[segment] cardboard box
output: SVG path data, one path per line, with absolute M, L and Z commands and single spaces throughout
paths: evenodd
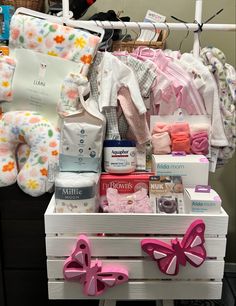
M 208 185 L 209 165 L 209 161 L 205 156 L 201 155 L 187 155 L 177 156 L 169 154 L 170 155 L 152 155 L 152 171 L 158 176 L 181 176 L 182 178 L 184 188 L 189 187 L 194 187 L 197 185 Z
M 109 187 L 117 189 L 119 193 L 124 194 L 131 194 L 141 189 L 142 188 L 149 190 L 149 177 L 154 174 L 153 173 L 147 172 L 133 172 L 135 173 L 120 175 L 114 175 L 107 173 L 102 173 L 100 179 L 100 203 L 101 207 L 102 207 L 107 204 L 106 191 Z
M 196 188 L 186 188 L 184 191 L 184 201 L 185 213 L 193 213 L 214 214 L 219 214 L 221 210 L 221 199 L 215 190 L 211 189 L 210 187 L 206 188 L 206 186 L 196 186 Z M 201 189 L 198 188 L 202 188 L 202 192 Z

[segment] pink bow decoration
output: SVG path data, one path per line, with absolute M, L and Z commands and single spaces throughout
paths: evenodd
M 141 242 L 141 246 L 144 252 L 145 252 L 155 260 L 161 272 L 168 275 L 177 275 L 179 270 L 179 264 L 185 266 L 188 261 L 192 266 L 197 267 L 203 264 L 206 258 L 206 251 L 203 245 L 205 241 L 204 237 L 205 225 L 202 220 L 198 219 L 191 224 L 187 230 L 182 240 L 180 241 L 176 238 L 172 240 L 170 245 L 160 240 L 156 239 L 143 239 Z
M 83 285 L 83 291 L 85 295 L 90 296 L 98 296 L 104 293 L 104 291 L 110 288 L 128 281 L 128 271 L 121 267 L 111 265 L 109 266 L 102 267 L 102 261 L 96 259 L 91 261 L 91 256 L 90 245 L 89 241 L 85 235 L 80 235 L 76 245 L 75 249 L 72 253 L 66 260 L 64 264 L 63 270 L 64 278 L 68 281 L 77 281 Z

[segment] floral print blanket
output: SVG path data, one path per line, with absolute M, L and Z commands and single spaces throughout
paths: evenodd
M 77 29 L 70 27 L 49 22 L 35 17 L 20 14 L 12 16 L 10 27 L 10 36 L 9 45 L 11 50 L 17 48 L 23 48 L 50 55 L 55 56 L 83 64 L 82 74 L 87 75 L 89 65 L 92 63 L 94 57 L 100 40 L 99 37 L 92 34 L 84 30 Z

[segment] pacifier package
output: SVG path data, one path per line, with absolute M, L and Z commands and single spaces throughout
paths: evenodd
M 172 214 L 183 213 L 184 209 L 183 202 L 183 189 L 182 178 L 179 176 L 151 176 L 149 180 L 149 190 L 150 202 L 154 212 L 162 214 Z

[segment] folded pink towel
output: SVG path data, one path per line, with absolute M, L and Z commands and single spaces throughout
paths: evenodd
M 190 133 L 190 128 L 188 122 L 176 122 L 178 123 L 174 123 L 170 126 L 170 130 L 169 130 L 171 134 L 174 133 L 182 132 L 189 133 Z
M 153 128 L 152 133 L 152 135 L 157 133 L 168 132 L 169 130 L 169 124 L 167 124 L 163 122 L 157 122 Z
M 195 154 L 200 154 L 207 155 L 209 152 L 209 146 L 208 133 L 206 132 L 194 132 L 196 133 L 192 133 L 191 138 L 191 152 Z
M 159 154 L 157 155 L 163 154 L 167 154 L 171 152 L 171 146 L 170 148 L 171 142 L 171 140 L 168 132 L 163 132 L 161 133 L 153 134 L 151 139 L 153 148 L 153 154 Z
M 190 138 L 190 135 L 188 133 L 184 132 L 178 132 L 176 133 L 171 133 L 171 138 L 172 140 L 179 139 L 179 140 L 182 139 Z
M 197 132 L 203 132 L 203 131 L 208 133 L 208 135 L 211 129 L 210 124 L 206 123 L 202 123 L 200 124 L 191 124 L 190 127 L 190 134 Z
M 190 138 L 188 133 L 184 132 L 176 132 L 178 133 L 173 133 L 171 134 L 172 146 L 172 151 L 179 152 L 183 152 L 190 153 Z

